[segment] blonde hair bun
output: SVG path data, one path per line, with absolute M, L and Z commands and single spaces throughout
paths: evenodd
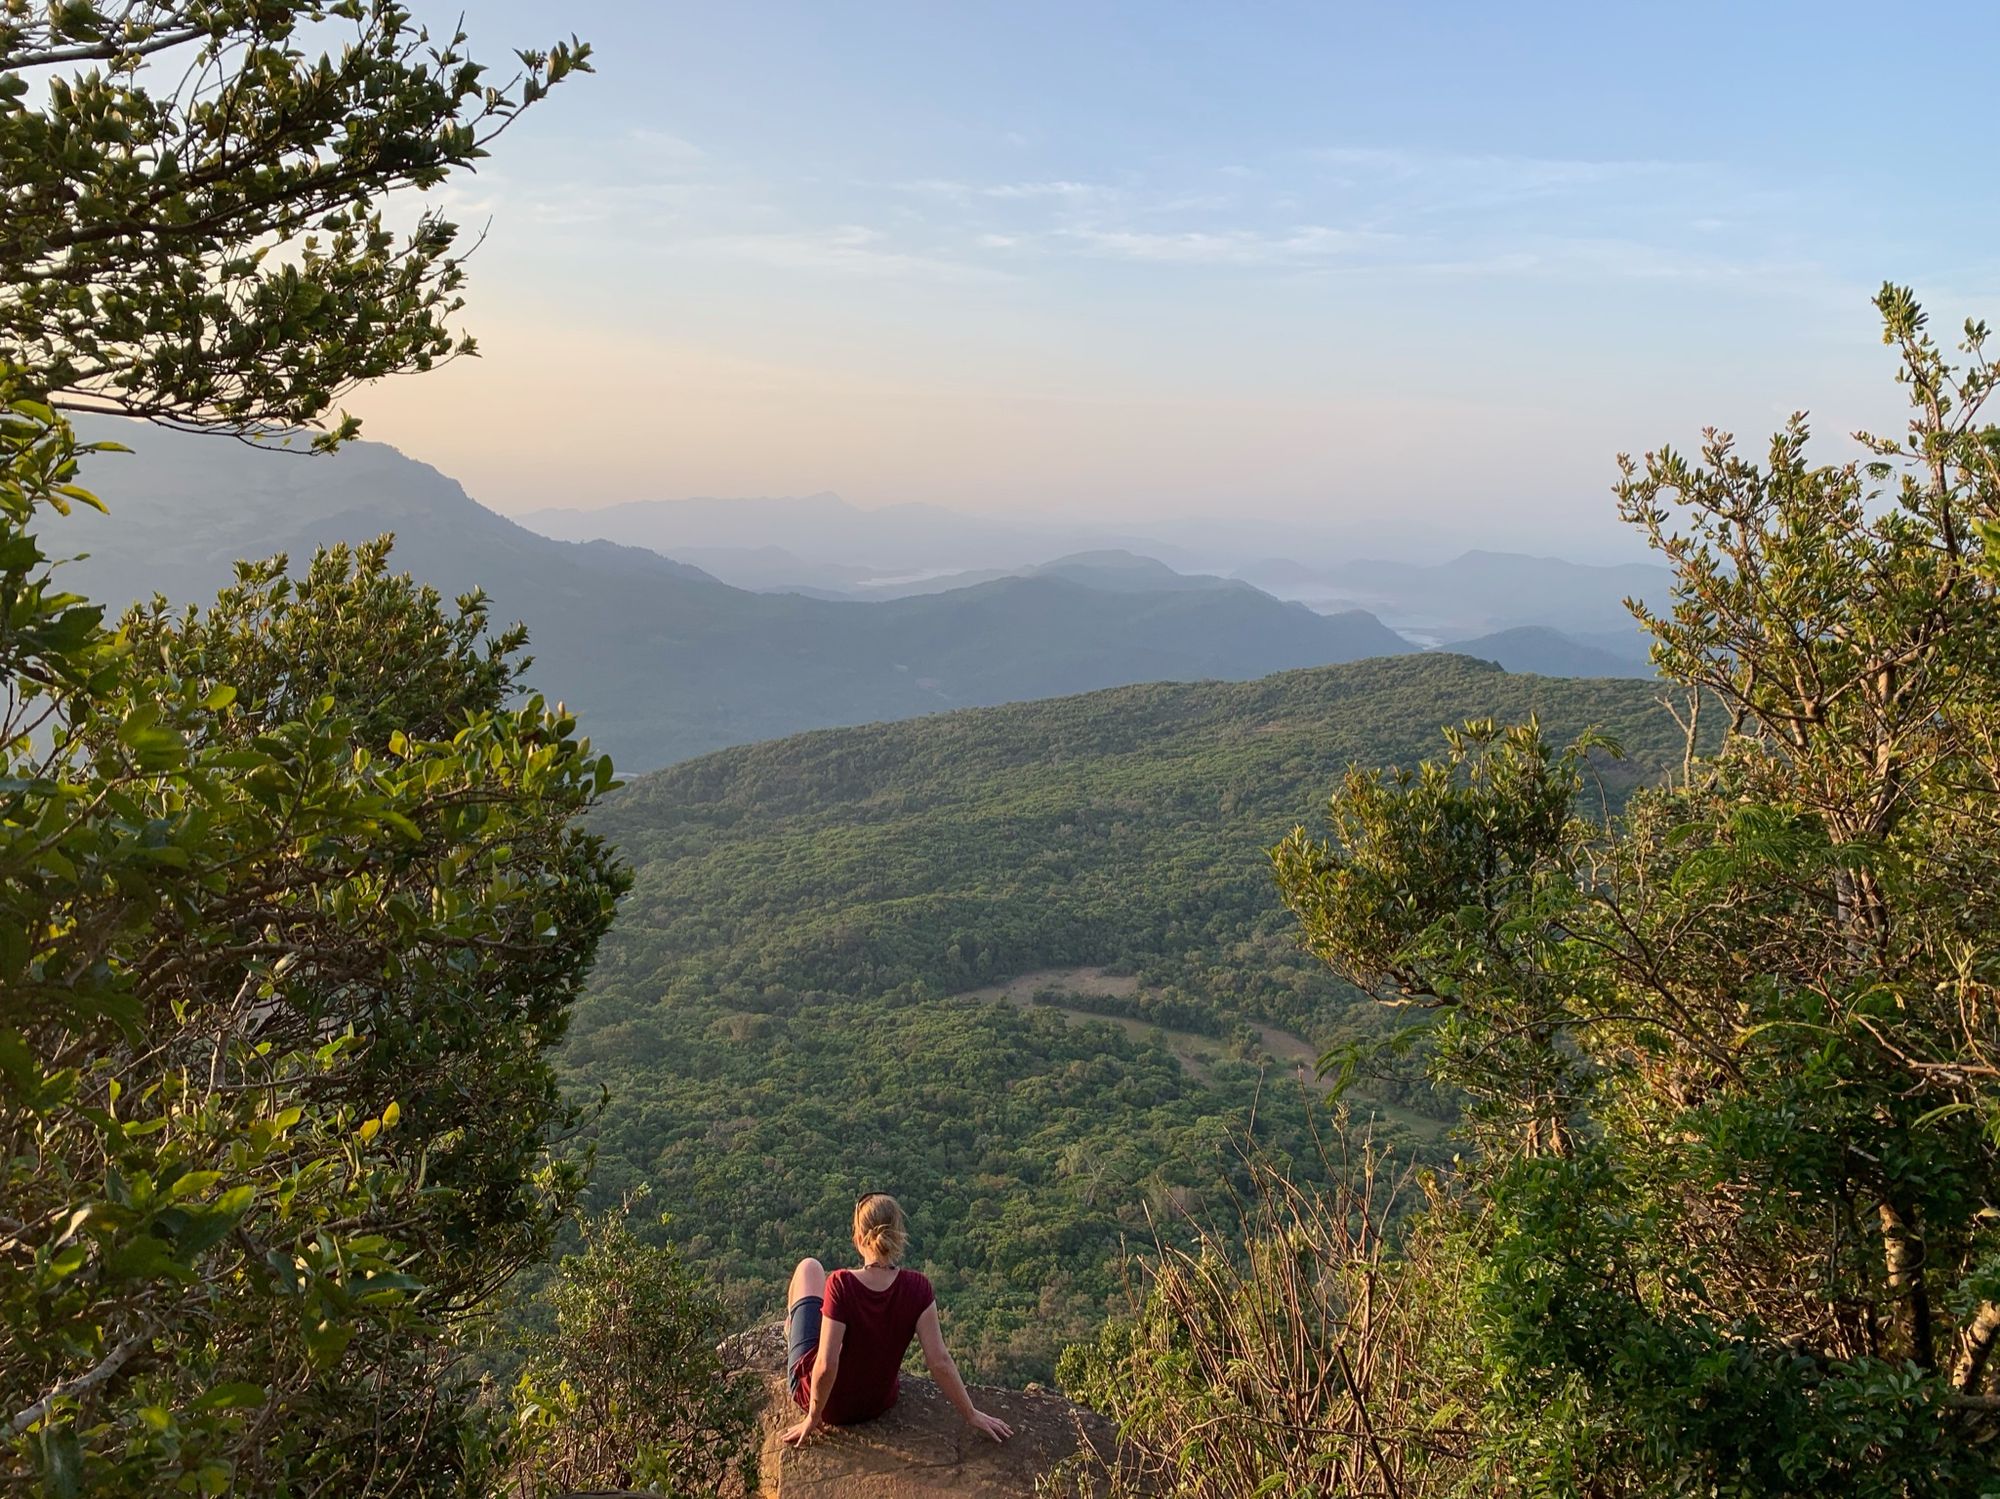
M 905 1216 L 896 1199 L 886 1193 L 876 1192 L 867 1195 L 857 1202 L 853 1218 L 853 1238 L 866 1258 L 896 1264 L 900 1263 L 909 1241 Z

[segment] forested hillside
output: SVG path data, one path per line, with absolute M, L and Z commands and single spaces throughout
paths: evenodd
M 985 1376 L 1044 1376 L 1062 1343 L 1089 1336 L 1104 1314 L 1126 1244 L 1149 1233 L 1147 1210 L 1213 1203 L 1256 1105 L 1256 1136 L 1313 1176 L 1303 1083 L 1280 1030 L 1317 1048 L 1387 1023 L 1295 951 L 1266 854 L 1297 822 L 1315 820 L 1326 788 L 1347 764 L 1409 761 L 1437 747 L 1439 728 L 1469 716 L 1539 714 L 1557 735 L 1597 725 L 1623 740 L 1631 758 L 1602 768 L 1608 798 L 1680 755 L 1680 734 L 1648 683 L 1524 678 L 1463 658 L 1427 654 L 1286 674 L 1247 684 L 1154 685 L 800 737 L 718 753 L 640 780 L 609 800 L 593 821 L 637 870 L 590 995 L 579 1010 L 562 1065 L 574 1090 L 611 1092 L 598 1132 L 597 1192 L 608 1199 L 644 1179 L 676 1210 L 672 1232 L 747 1311 L 774 1312 L 784 1272 L 801 1253 L 836 1255 L 855 1192 L 893 1189 L 913 1211 L 917 1260 L 937 1282 L 964 1357 Z M 1384 1127 L 1411 1150 L 1429 1146 L 1446 1107 L 1421 1084 L 1392 1078 L 1365 1087 L 1359 1110 L 1394 1103 Z M 1045 999 L 1171 1026 L 1094 1023 L 971 991 L 1048 969 Z M 1064 972 L 1107 964 L 1136 985 Z

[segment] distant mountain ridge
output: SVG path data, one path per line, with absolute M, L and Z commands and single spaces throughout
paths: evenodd
M 875 576 L 1027 568 L 1059 553 L 1138 546 L 1165 553 L 1165 561 L 1183 560 L 1177 548 L 1159 548 L 1110 528 L 1003 521 L 916 502 L 867 509 L 825 491 L 805 496 L 636 500 L 588 510 L 549 507 L 522 514 L 518 520 L 530 529 L 560 540 L 604 539 L 679 556 L 707 553 L 751 564 L 771 565 L 770 548 L 791 554 L 807 573 L 780 581 L 820 587 L 835 586 L 859 568 Z
M 1445 640 L 1476 637 L 1527 625 L 1581 635 L 1632 633 L 1635 626 L 1623 602 L 1629 597 L 1662 601 L 1670 591 L 1671 573 L 1654 563 L 1589 564 L 1521 553 L 1469 550 L 1439 564 L 1354 560 L 1310 571 L 1310 581 L 1296 571 L 1268 563 L 1250 571 L 1253 579 L 1281 596 L 1317 602 L 1329 597 L 1379 613 L 1399 628 L 1434 630 Z
M 1158 518 L 1145 536 L 1114 534 L 1119 528 L 974 516 L 919 503 L 869 509 L 826 492 L 793 498 L 649 500 L 586 511 L 549 508 L 522 518 L 531 527 L 563 539 L 601 538 L 650 547 L 705 568 L 726 582 L 749 589 L 879 601 L 940 592 L 1071 565 L 1089 566 L 1094 586 L 1123 586 L 1149 571 L 1158 587 L 1237 582 L 1326 614 L 1364 610 L 1426 647 L 1476 641 L 1520 659 L 1547 663 L 1568 655 L 1599 670 L 1631 673 L 1645 664 L 1624 600 L 1630 595 L 1659 602 L 1669 591 L 1669 573 L 1652 562 L 1590 564 L 1545 555 L 1474 548 L 1436 564 L 1328 555 L 1328 537 L 1301 531 L 1296 555 L 1262 554 L 1271 524 L 1247 520 L 1234 535 L 1226 524 Z M 1498 638 L 1519 628 L 1559 632 L 1567 641 Z
M 1121 548 L 1101 548 L 1061 555 L 1044 562 L 1015 567 L 956 570 L 923 570 L 901 577 L 876 569 L 836 563 L 810 563 L 776 546 L 753 549 L 713 548 L 682 549 L 681 555 L 709 565 L 730 584 L 760 592 L 795 592 L 811 597 L 879 602 L 969 588 L 1011 577 L 1060 577 L 1115 591 L 1169 591 L 1250 586 L 1228 577 L 1177 571 L 1158 559 Z
M 1442 649 L 1451 653 L 1494 662 L 1508 671 L 1560 677 L 1615 677 L 1652 678 L 1655 674 L 1647 655 L 1647 638 L 1633 630 L 1631 648 L 1623 654 L 1545 627 L 1521 626 L 1476 638 L 1452 642 Z
M 908 599 L 857 603 L 745 591 L 652 551 L 605 541 L 554 541 L 479 506 L 450 478 L 379 443 L 355 443 L 329 458 L 255 452 L 230 442 L 105 421 L 86 423 L 86 435 L 115 436 L 134 452 L 89 458 L 83 476 L 111 505 L 109 518 L 85 512 L 51 524 L 44 539 L 51 552 L 91 554 L 64 569 L 63 583 L 115 608 L 156 591 L 178 601 L 202 601 L 230 579 L 234 560 L 286 552 L 301 564 L 317 544 L 397 534 L 394 564 L 451 595 L 483 586 L 499 622 L 522 618 L 533 633 L 531 685 L 584 711 L 584 729 L 628 771 L 655 768 L 709 750 L 819 727 L 897 719 L 952 708 L 1062 695 L 1147 680 L 1250 679 L 1276 671 L 1409 651 L 1410 644 L 1367 613 L 1326 616 L 1237 584 L 1130 587 L 1151 568 L 1094 559 L 1048 575 L 1011 577 Z

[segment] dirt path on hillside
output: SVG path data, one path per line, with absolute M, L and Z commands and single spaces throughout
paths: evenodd
M 1074 1022 L 1088 1021 L 1115 1025 L 1137 1043 L 1149 1044 L 1162 1040 L 1188 1075 L 1203 1083 L 1212 1082 L 1214 1064 L 1226 1055 L 1226 1046 L 1216 1038 L 1163 1026 L 1133 1017 L 1098 1013 L 1086 1007 L 1090 998 L 1131 998 L 1141 987 L 1136 976 L 1108 974 L 1100 967 L 1037 970 L 1001 983 L 963 992 L 956 997 L 992 1002 L 1007 1001 L 1020 1008 L 1050 1009 Z M 1316 1077 L 1317 1051 L 1303 1036 L 1275 1026 L 1252 1023 L 1262 1049 L 1273 1062 L 1286 1067 L 1305 1086 L 1326 1097 L 1336 1084 Z M 1437 1137 L 1445 1127 L 1438 1121 L 1396 1105 L 1364 1097 L 1355 1099 L 1361 1107 L 1426 1137 Z M 1084 1001 L 1086 1005 L 1036 1004 L 1035 995 L 1051 988 Z
M 1139 981 L 1136 976 L 1107 974 L 1102 967 L 1040 970 L 1021 975 L 1004 983 L 968 991 L 958 997 L 985 1000 L 1007 999 L 1019 1003 L 1032 1003 L 1034 994 L 1046 988 L 1057 988 L 1066 993 L 1082 997 L 1131 997 L 1139 991 Z

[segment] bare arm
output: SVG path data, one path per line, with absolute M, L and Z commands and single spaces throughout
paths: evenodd
M 809 1407 L 805 1417 L 782 1435 L 788 1445 L 797 1446 L 809 1439 L 825 1426 L 825 1412 L 837 1378 L 846 1327 L 844 1323 L 822 1317 L 820 1338 L 809 1389 Z
M 816 1425 L 824 1423 L 826 1409 L 837 1378 L 846 1329 L 844 1323 L 823 1317 L 821 1328 L 821 1336 L 811 1381 L 808 1420 Z
M 1011 1428 L 1005 1423 L 978 1410 L 974 1405 L 943 1339 L 937 1308 L 934 1301 L 921 1315 L 917 1325 L 918 1335 L 928 1372 L 968 1425 L 997 1441 L 1002 1441 L 1011 1435 Z

